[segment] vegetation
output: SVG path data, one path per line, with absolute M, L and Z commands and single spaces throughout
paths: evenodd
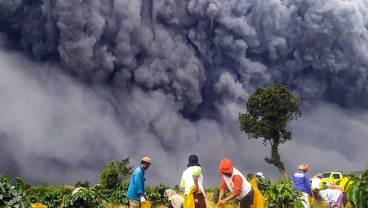
M 64 196 L 70 195 L 72 192 L 72 187 L 58 186 L 49 186 L 46 184 L 41 185 L 43 186 L 34 186 L 28 189 L 26 192 L 27 199 L 32 203 L 41 203 L 48 206 L 50 208 L 55 208 L 59 207 L 63 204 Z
M 271 158 L 266 157 L 265 160 L 267 163 L 272 164 L 277 167 L 281 175 L 286 180 L 288 177 L 284 164 L 281 160 L 278 150 L 279 145 L 287 141 L 292 139 L 290 131 L 286 130 L 286 125 L 289 120 L 296 119 L 302 115 L 299 106 L 300 98 L 291 94 L 288 90 L 287 87 L 280 84 L 275 84 L 274 86 L 258 88 L 249 98 L 246 104 L 247 113 L 239 113 L 240 129 L 247 134 L 249 138 L 263 138 L 263 145 L 271 144 Z
M 284 208 L 291 207 L 298 208 L 303 207 L 302 202 L 299 197 L 303 194 L 298 190 L 299 191 L 294 191 L 290 182 L 284 180 L 280 180 L 278 183 L 272 184 L 268 187 L 270 188 L 266 190 L 264 197 L 267 198 L 266 203 L 266 207 L 269 208 Z
M 354 206 L 352 207 L 368 208 L 368 169 L 362 174 L 361 178 L 356 178 L 354 179 L 354 183 L 348 187 L 347 194 L 348 201 Z
M 257 186 L 259 190 L 262 194 L 263 195 L 265 195 L 266 192 L 269 188 L 271 184 L 271 182 L 269 178 L 265 178 L 257 180 Z
M 115 189 L 118 185 L 119 184 L 118 181 L 119 181 L 118 177 L 118 173 L 116 168 L 114 164 L 115 164 L 114 161 L 111 161 L 107 166 L 107 170 L 104 170 L 101 172 L 99 177 L 101 185 L 108 189 Z
M 30 201 L 26 198 L 25 193 L 25 183 L 19 178 L 15 178 L 14 180 L 10 181 L 9 181 L 8 177 L 0 175 L 0 207 L 10 207 L 27 208 L 31 206 L 31 205 Z
M 72 196 L 73 187 L 69 186 L 51 186 L 44 184 L 41 186 L 32 186 L 27 190 L 24 189 L 24 183 L 21 179 L 17 178 L 10 182 L 6 176 L 0 175 L 0 207 L 10 207 L 29 208 L 31 203 L 40 203 L 45 205 L 50 208 L 93 207 L 105 207 L 109 208 L 116 207 L 122 208 L 128 206 L 128 200 L 125 196 L 129 186 L 129 182 L 122 182 L 114 189 L 108 189 L 101 185 L 96 185 L 82 189 Z M 266 207 L 271 208 L 302 207 L 300 198 L 301 192 L 293 190 L 291 183 L 282 179 L 276 183 L 271 184 L 269 179 L 259 180 L 258 186 L 266 199 Z M 347 192 L 348 203 L 355 207 L 368 208 L 367 204 L 368 200 L 368 170 L 366 170 L 360 178 L 354 178 L 354 183 L 349 188 Z M 171 187 L 163 184 L 154 187 L 146 186 L 146 192 L 153 208 L 160 208 L 167 205 L 167 200 L 163 195 L 165 190 Z M 219 194 L 219 187 L 215 188 L 206 188 L 206 202 L 209 208 L 212 208 L 216 206 Z M 232 206 L 238 202 L 233 200 L 228 204 Z
M 103 187 L 110 189 L 114 189 L 119 186 L 120 183 L 126 181 L 130 176 L 133 172 L 132 169 L 134 168 L 128 166 L 130 162 L 130 158 L 128 157 L 127 157 L 120 162 L 115 160 L 109 161 L 111 162 L 107 165 L 107 169 L 102 171 L 99 176 L 100 182 Z

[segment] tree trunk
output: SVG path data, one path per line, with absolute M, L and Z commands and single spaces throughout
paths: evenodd
M 281 160 L 278 150 L 279 142 L 275 142 L 271 144 L 271 159 L 266 157 L 265 160 L 268 163 L 273 165 L 277 167 L 283 179 L 288 180 L 288 175 L 285 168 L 284 164 Z

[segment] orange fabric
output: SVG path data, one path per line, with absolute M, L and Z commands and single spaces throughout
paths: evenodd
M 221 191 L 225 192 L 227 190 L 227 186 L 225 181 L 223 177 L 222 176 L 222 180 L 220 190 Z
M 232 179 L 232 180 L 234 183 L 234 189 L 233 194 L 234 196 L 238 196 L 241 193 L 242 189 L 242 183 L 243 181 L 241 176 L 239 175 L 234 175 Z
M 221 160 L 219 167 L 219 171 L 220 173 L 231 174 L 233 171 L 233 166 L 231 160 L 227 159 L 222 159 L 224 160 Z

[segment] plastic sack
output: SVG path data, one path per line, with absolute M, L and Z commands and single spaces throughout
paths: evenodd
M 190 189 L 189 193 L 184 197 L 184 201 L 183 206 L 185 208 L 195 208 L 195 204 L 193 192 L 195 188 L 195 186 L 192 186 Z
M 149 201 L 145 201 L 147 202 L 141 203 L 141 208 L 151 208 L 151 203 Z
M 47 206 L 40 203 L 32 203 L 31 206 L 33 208 L 47 208 Z
M 258 179 L 254 178 L 250 181 L 250 183 L 254 191 L 254 196 L 253 203 L 251 207 L 252 208 L 264 208 L 265 206 L 265 199 L 261 192 L 259 190 L 257 184 L 257 180 Z
M 233 205 L 228 204 L 230 205 L 223 205 L 221 206 L 217 205 L 216 208 L 235 208 L 235 206 Z

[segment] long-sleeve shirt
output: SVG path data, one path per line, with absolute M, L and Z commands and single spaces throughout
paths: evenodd
M 293 189 L 296 190 L 300 190 L 302 192 L 307 193 L 312 197 L 313 195 L 311 190 L 311 186 L 310 184 L 308 175 L 302 171 L 297 171 L 299 172 L 294 173 L 293 178 Z
M 145 194 L 145 190 L 144 185 L 145 178 L 144 177 L 145 171 L 142 166 L 140 166 L 136 168 L 132 175 L 127 193 L 127 198 L 128 198 L 136 200 L 140 200 L 140 194 Z

